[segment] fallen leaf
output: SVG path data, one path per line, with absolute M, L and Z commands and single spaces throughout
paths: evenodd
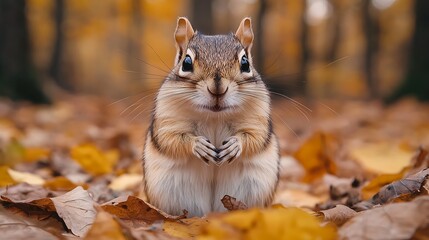
M 338 231 L 340 239 L 410 239 L 419 228 L 426 227 L 429 225 L 429 195 L 416 198 L 413 202 L 393 203 L 377 208 L 365 211 L 356 216 L 351 219 L 344 225 Z
M 362 188 L 362 198 L 364 199 L 368 199 L 370 198 L 378 192 L 379 192 L 381 187 L 385 186 L 387 184 L 392 183 L 392 182 L 403 178 L 405 174 L 409 169 L 408 166 L 398 173 L 390 174 L 382 174 L 374 178 L 369 182 Z
M 80 145 L 75 147 L 71 149 L 71 158 L 78 162 L 84 170 L 85 169 L 88 173 L 95 175 L 99 175 L 113 172 L 112 171 L 114 166 L 118 160 L 119 156 L 118 152 L 113 150 L 104 153 L 99 150 L 95 145 L 89 144 Z
M 101 206 L 103 210 L 121 219 L 128 220 L 138 221 L 142 221 L 149 224 L 153 223 L 156 221 L 165 220 L 168 218 L 159 212 L 161 211 L 154 208 L 142 200 L 136 197 L 132 196 L 128 196 L 125 200 L 123 196 L 119 198 L 106 203 Z
M 275 196 L 274 203 L 280 203 L 285 206 L 290 207 L 312 207 L 319 203 L 326 201 L 327 197 L 327 195 L 317 196 L 318 195 L 313 195 L 307 192 L 308 191 L 293 189 L 288 189 L 278 192 Z
M 97 214 L 94 222 L 86 234 L 84 238 L 86 240 L 98 240 L 103 239 L 110 240 L 123 240 L 128 239 L 124 235 L 122 229 L 120 225 L 113 217 L 113 216 L 108 213 L 100 210 Z
M 344 205 L 338 205 L 333 208 L 325 210 L 323 210 L 317 213 L 318 216 L 322 216 L 324 221 L 327 221 L 332 222 L 338 226 L 342 225 L 357 214 L 357 212 L 350 208 Z
M 248 208 L 246 204 L 240 201 L 235 198 L 228 195 L 225 195 L 221 200 L 222 203 L 225 208 L 230 211 L 239 210 L 244 210 Z
M 29 173 L 16 171 L 12 169 L 9 169 L 7 170 L 9 175 L 15 182 L 20 183 L 27 183 L 33 185 L 43 185 L 45 182 L 45 180 L 37 175 Z
M 337 149 L 338 144 L 336 139 L 334 136 L 324 133 L 316 133 L 308 139 L 304 143 L 293 155 L 300 163 L 304 168 L 306 170 L 306 174 L 303 179 L 304 182 L 310 182 L 314 180 L 322 177 L 325 173 L 329 173 L 334 174 L 336 171 L 336 166 L 334 160 L 334 155 Z
M 411 168 L 407 175 L 411 175 L 416 173 L 424 169 L 429 167 L 429 151 L 422 147 L 420 147 L 418 151 L 415 155 L 411 161 Z
M 2 239 L 35 239 L 52 240 L 61 239 L 56 235 L 60 235 L 59 230 L 56 230 L 51 227 L 43 225 L 42 221 L 33 220 L 15 215 L 0 206 L 0 230 Z M 52 234 L 55 230 L 58 234 Z
M 379 174 L 395 174 L 401 172 L 405 167 L 409 166 L 411 160 L 413 155 L 413 152 L 406 149 L 402 148 L 398 145 L 392 143 L 386 142 L 379 142 L 375 143 L 367 144 L 351 150 L 350 154 L 364 169 L 372 173 Z
M 420 192 L 426 179 L 429 177 L 429 168 L 408 177 L 391 183 L 387 185 L 382 187 L 379 192 L 370 199 L 366 201 L 358 203 L 352 207 L 358 211 L 365 210 L 379 204 L 382 205 L 389 202 L 399 198 L 411 198 L 416 196 L 416 194 Z
M 0 149 L 0 165 L 6 165 L 11 166 L 17 163 L 23 162 L 22 161 L 25 153 L 25 149 L 20 142 L 15 139 L 13 139 L 5 146 L 1 148 Z
M 0 187 L 3 187 L 13 185 L 17 183 L 10 175 L 9 172 L 9 167 L 5 166 L 0 166 Z
M 63 176 L 60 176 L 55 178 L 47 180 L 44 184 L 43 186 L 51 190 L 58 191 L 70 191 L 77 187 L 79 185 L 77 185 L 72 182 L 67 178 Z M 81 184 L 84 189 L 86 189 L 89 187 L 85 184 Z
M 62 193 L 57 192 L 48 190 L 40 186 L 27 184 L 28 183 L 21 183 L 7 188 L 1 189 L 0 190 L 0 196 L 8 198 L 11 202 L 20 203 L 29 203 L 35 200 L 39 200 L 45 198 L 53 197 L 61 195 Z
M 96 204 L 92 199 L 86 190 L 79 186 L 73 190 L 65 194 L 51 199 L 55 206 L 56 210 L 58 214 L 64 221 L 66 225 L 71 231 L 74 234 L 80 237 L 84 236 L 91 226 L 95 219 L 96 215 L 96 211 L 94 207 Z
M 191 218 L 187 219 L 183 219 L 178 221 L 167 221 L 162 225 L 162 229 L 168 234 L 174 237 L 187 239 L 196 237 L 200 234 L 201 228 L 203 225 L 208 223 L 208 219 L 196 218 Z
M 321 224 L 316 217 L 302 210 L 295 208 L 277 208 L 275 209 L 254 209 L 233 211 L 223 215 L 216 215 L 208 218 L 208 223 L 202 227 L 202 235 L 197 239 L 336 239 L 336 232 L 334 227 L 330 225 L 321 226 Z
M 50 149 L 44 148 L 38 148 L 35 147 L 31 148 L 25 148 L 23 158 L 25 162 L 31 162 L 49 158 L 51 153 Z
M 121 191 L 129 189 L 136 186 L 137 185 L 142 183 L 142 179 L 143 179 L 142 175 L 138 174 L 123 174 L 118 177 L 113 179 L 111 183 L 109 184 L 109 188 L 116 191 Z

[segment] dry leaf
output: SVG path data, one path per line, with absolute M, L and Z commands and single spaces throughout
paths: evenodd
M 23 156 L 25 162 L 31 162 L 49 158 L 50 156 L 51 150 L 46 148 L 38 148 L 35 147 L 31 148 L 25 148 L 24 154 L 24 158 Z
M 336 239 L 336 233 L 335 228 L 329 225 L 322 226 L 316 217 L 302 210 L 295 208 L 277 208 L 275 209 L 254 209 L 233 211 L 226 214 L 213 216 L 208 218 L 209 222 L 202 229 L 202 235 L 198 239 L 285 239 Z
M 63 176 L 59 176 L 59 177 L 54 178 L 46 181 L 43 186 L 51 190 L 58 191 L 70 191 L 77 187 L 79 185 L 77 185 L 72 182 L 67 178 Z M 85 184 L 83 184 L 83 188 L 86 189 L 89 187 Z
M 119 223 L 108 213 L 103 211 L 99 211 L 96 217 L 94 222 L 84 238 L 86 240 L 98 240 L 102 239 L 109 240 L 123 240 L 128 239 L 124 235 L 121 227 Z
M 336 171 L 336 166 L 334 160 L 334 155 L 337 149 L 338 144 L 336 139 L 334 136 L 324 133 L 316 133 L 308 139 L 294 154 L 294 156 L 306 170 L 306 174 L 303 179 L 303 181 L 308 182 L 321 178 L 325 173 L 329 173 L 334 174 Z
M 339 229 L 339 233 L 340 239 L 410 239 L 419 228 L 426 227 L 429 225 L 429 195 L 416 198 L 413 202 L 395 203 L 365 211 L 354 217 Z
M 168 219 L 164 215 L 160 213 L 160 211 L 154 208 L 142 200 L 136 197 L 132 196 L 128 196 L 125 200 L 123 196 L 119 198 L 106 203 L 101 206 L 103 210 L 111 214 L 116 216 L 121 219 L 125 220 L 142 221 L 149 224 L 154 223 L 152 222 Z
M 85 144 L 83 145 L 77 146 L 71 149 L 71 157 L 81 165 L 83 169 L 90 173 L 94 175 L 99 175 L 113 172 L 112 171 L 114 166 L 118 160 L 119 156 L 118 152 L 113 150 L 109 151 L 105 153 L 101 152 L 95 145 L 89 144 Z
M 71 231 L 74 234 L 80 237 L 84 236 L 91 226 L 95 219 L 96 215 L 96 211 L 94 207 L 95 203 L 90 196 L 86 190 L 79 186 L 73 190 L 65 194 L 51 199 L 55 206 L 56 210 L 58 214 L 64 221 L 66 225 Z
M 312 207 L 319 203 L 326 201 L 327 197 L 327 195 L 318 196 L 310 194 L 307 191 L 294 189 L 287 189 L 276 193 L 275 196 L 274 202 L 276 203 L 280 203 L 285 206 L 292 207 Z
M 5 166 L 0 166 L 0 187 L 3 187 L 13 185 L 17 183 L 10 175 L 9 172 L 9 167 Z
M 411 175 L 420 171 L 423 169 L 428 168 L 429 166 L 429 151 L 425 149 L 422 147 L 420 147 L 418 151 L 411 161 L 412 163 L 411 170 L 406 174 Z
M 379 142 L 365 145 L 351 150 L 351 156 L 366 170 L 372 173 L 379 174 L 395 174 L 401 172 L 405 167 L 409 166 L 411 160 L 414 152 L 402 148 L 398 145 L 387 142 Z
M 1 239 L 27 239 L 54 240 L 59 239 L 56 234 L 50 233 L 55 231 L 52 227 L 46 226 L 41 224 L 41 221 L 33 220 L 26 218 L 21 217 L 8 211 L 0 206 L 0 225 Z M 56 230 L 58 235 L 60 231 Z
M 142 175 L 138 174 L 123 174 L 118 177 L 113 179 L 111 183 L 109 184 L 109 188 L 116 191 L 121 191 L 129 189 L 136 186 L 137 185 L 142 183 L 142 179 L 143 179 Z
M 163 230 L 170 235 L 179 238 L 183 238 L 185 239 L 197 237 L 200 233 L 201 229 L 201 226 L 208 223 L 208 219 L 196 218 L 192 218 L 188 219 L 183 219 L 179 221 L 165 221 L 165 222 L 162 227 Z
M 0 166 L 3 165 L 7 165 L 11 166 L 17 163 L 22 162 L 24 154 L 25 154 L 25 149 L 20 142 L 15 139 L 11 140 L 5 147 L 0 148 Z
M 397 180 L 402 179 L 405 174 L 409 169 L 410 168 L 406 167 L 401 172 L 393 174 L 382 174 L 374 178 L 362 188 L 362 198 L 364 199 L 368 199 L 370 198 L 378 192 L 379 192 L 381 187 L 385 186 L 385 185 Z
M 59 192 L 51 191 L 48 190 L 40 186 L 32 185 L 30 185 L 26 183 L 23 183 L 3 189 L 0 189 L 0 195 L 7 198 L 11 200 L 11 202 L 20 203 L 28 203 L 35 200 L 39 200 L 44 198 L 53 197 L 61 195 Z
M 342 225 L 357 214 L 357 212 L 350 208 L 344 205 L 338 205 L 333 208 L 325 210 L 318 212 L 318 216 L 319 215 L 323 216 L 323 220 L 332 222 L 338 226 Z
M 398 198 L 404 198 L 415 197 L 416 194 L 420 192 L 424 182 L 429 176 L 429 168 L 413 175 L 389 184 L 381 188 L 379 192 L 370 199 L 366 201 L 356 204 L 353 208 L 358 211 L 365 210 L 379 204 L 384 204 L 392 201 Z
M 240 201 L 235 198 L 228 195 L 225 195 L 221 200 L 222 203 L 225 208 L 230 211 L 239 210 L 245 210 L 248 208 L 246 204 Z
M 15 182 L 20 183 L 27 183 L 33 185 L 43 185 L 45 182 L 45 180 L 37 175 L 25 172 L 22 172 L 16 171 L 12 169 L 9 169 L 7 170 L 9 175 Z

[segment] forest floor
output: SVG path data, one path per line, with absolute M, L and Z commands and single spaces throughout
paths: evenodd
M 377 102 L 339 101 L 317 101 L 311 102 L 275 99 L 273 105 L 274 128 L 281 145 L 281 168 L 280 181 L 272 207 L 264 209 L 250 209 L 233 196 L 227 196 L 221 201 L 230 212 L 210 214 L 202 218 L 186 218 L 186 212 L 181 216 L 171 216 L 147 204 L 141 191 L 142 175 L 141 158 L 146 130 L 149 122 L 151 102 L 135 97 L 116 102 L 104 98 L 85 96 L 69 96 L 48 106 L 42 106 L 0 100 L 0 231 L 3 239 L 170 239 L 185 238 L 214 239 L 429 239 L 429 183 L 427 179 L 429 175 L 429 105 L 408 98 L 388 106 Z

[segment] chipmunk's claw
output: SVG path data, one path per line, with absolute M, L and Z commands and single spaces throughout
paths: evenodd
M 236 159 L 241 155 L 242 151 L 242 146 L 241 142 L 238 137 L 232 136 L 223 142 L 223 145 L 219 148 L 219 152 L 217 156 L 219 162 L 218 166 L 225 162 L 231 163 L 232 161 Z

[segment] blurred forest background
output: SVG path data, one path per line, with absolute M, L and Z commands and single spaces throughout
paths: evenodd
M 429 39 L 429 1 L 425 0 L 207 0 L 99 0 L 95 1 L 73 0 L 0 0 L 0 95 L 15 99 L 25 99 L 37 102 L 47 102 L 54 92 L 63 92 L 93 94 L 119 98 L 148 90 L 156 90 L 163 78 L 172 66 L 175 53 L 173 34 L 178 16 L 188 16 L 196 29 L 209 35 L 235 31 L 244 15 L 252 17 L 256 36 L 253 53 L 257 68 L 272 89 L 290 96 L 304 96 L 309 99 L 330 98 L 363 99 L 394 99 L 410 93 L 421 99 L 428 99 L 429 85 L 428 47 Z

